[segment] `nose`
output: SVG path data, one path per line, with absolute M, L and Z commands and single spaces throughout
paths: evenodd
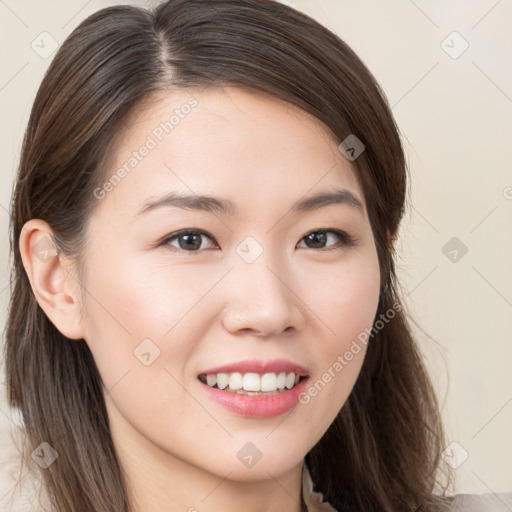
M 274 264 L 269 267 L 268 260 L 261 255 L 255 262 L 249 264 L 242 261 L 238 262 L 232 272 L 227 276 L 226 291 L 226 304 L 222 313 L 222 322 L 227 331 L 233 334 L 243 331 L 247 331 L 256 336 L 267 337 L 281 335 L 288 335 L 303 329 L 306 323 L 304 312 L 308 309 L 294 288 L 298 287 L 295 279 L 289 271 L 284 272 L 282 268 L 276 269 Z

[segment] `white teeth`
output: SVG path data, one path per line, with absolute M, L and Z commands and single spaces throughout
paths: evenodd
M 277 390 L 277 377 L 275 373 L 265 373 L 261 378 L 261 391 L 273 391 Z
M 225 373 L 218 373 L 217 376 L 217 385 L 219 389 L 224 389 L 228 386 L 229 382 L 229 374 Z
M 233 390 L 237 390 L 242 389 L 243 385 L 243 376 L 241 373 L 235 372 L 230 375 L 229 384 L 229 388 Z
M 243 389 L 247 391 L 261 391 L 261 380 L 260 376 L 256 373 L 246 373 L 243 377 Z
M 239 393 L 254 394 L 258 394 L 258 392 L 271 393 L 293 388 L 300 380 L 300 376 L 292 372 L 288 373 L 284 372 L 277 373 L 266 373 L 262 375 L 252 372 L 243 374 L 238 371 L 233 373 L 227 373 L 209 374 L 201 378 L 208 386 L 213 387 L 217 386 L 220 390 L 235 391 Z

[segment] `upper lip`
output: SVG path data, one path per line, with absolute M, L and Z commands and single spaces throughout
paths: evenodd
M 252 372 L 260 374 L 269 373 L 277 373 L 284 372 L 288 373 L 292 372 L 300 376 L 308 376 L 308 370 L 302 366 L 291 361 L 283 359 L 261 360 L 251 359 L 253 360 L 245 360 L 232 363 L 225 365 L 219 366 L 202 371 L 200 374 L 234 373 L 235 372 L 245 373 Z

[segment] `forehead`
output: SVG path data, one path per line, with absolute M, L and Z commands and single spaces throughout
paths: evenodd
M 260 198 L 253 204 L 260 208 L 267 201 L 285 201 L 288 196 L 293 203 L 311 191 L 341 186 L 355 192 L 364 204 L 363 194 L 354 170 L 338 149 L 335 137 L 320 121 L 293 105 L 270 96 L 239 87 L 178 89 L 159 93 L 148 98 L 133 112 L 114 146 L 104 182 L 112 182 L 105 204 L 115 202 L 118 208 L 139 210 L 145 200 L 165 192 L 174 191 L 230 197 L 235 204 L 237 196 Z M 251 201 L 244 200 L 245 206 L 250 207 Z

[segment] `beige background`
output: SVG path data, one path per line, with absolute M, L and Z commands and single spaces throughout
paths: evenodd
M 512 85 L 512 0 L 447 1 L 399 0 L 384 2 L 365 0 L 288 0 L 284 1 L 314 17 L 341 36 L 369 66 L 386 93 L 406 143 L 412 178 L 410 211 L 403 226 L 399 246 L 399 270 L 409 311 L 435 381 L 451 445 L 446 458 L 456 469 L 456 492 L 496 492 L 512 490 Z M 0 43 L 2 49 L 0 83 L 1 128 L 0 219 L 0 321 L 3 328 L 8 300 L 8 214 L 12 183 L 23 134 L 35 93 L 52 56 L 43 58 L 31 48 L 45 37 L 45 49 L 51 48 L 49 35 L 60 43 L 82 19 L 98 9 L 121 2 L 96 0 L 28 1 L 0 0 Z M 9 411 L 2 396 L 0 400 L 0 422 L 8 424 Z M 462 256 L 461 243 L 468 249 Z

